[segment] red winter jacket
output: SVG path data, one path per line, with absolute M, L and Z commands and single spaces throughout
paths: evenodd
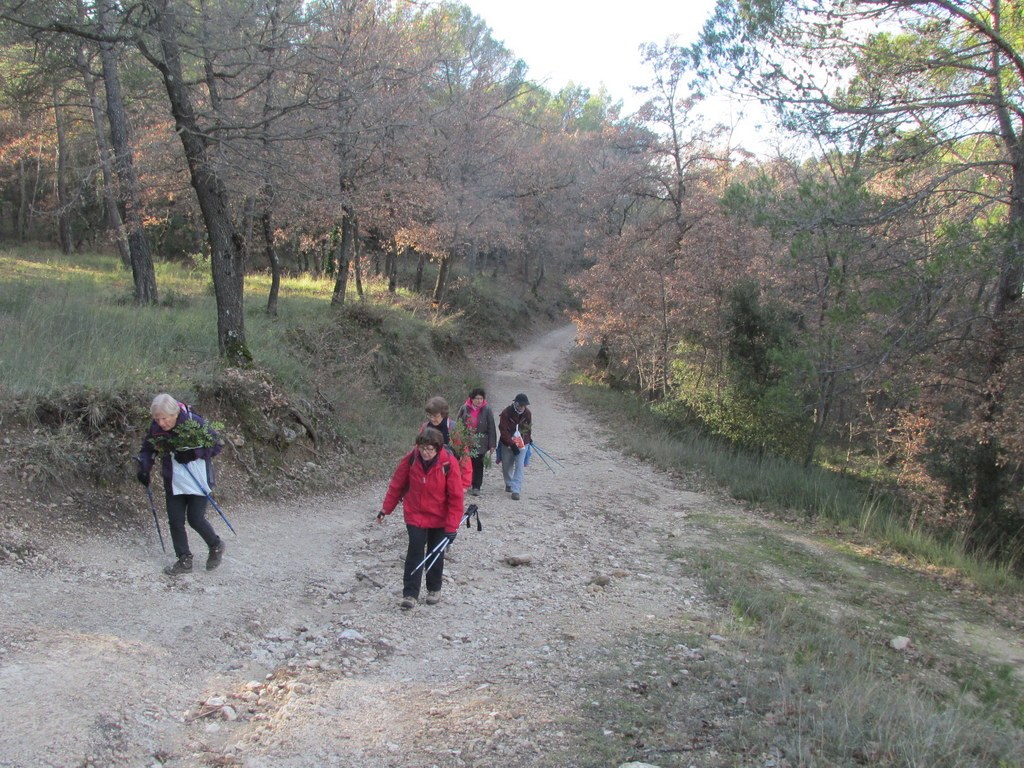
M 457 461 L 462 474 L 463 490 L 468 489 L 472 482 L 472 468 L 471 457 L 467 454 Z M 421 426 L 419 433 L 422 434 L 423 430 L 428 427 L 432 427 L 442 432 L 442 435 L 447 434 L 449 438 L 444 445 L 448 450 L 452 450 L 452 446 L 450 440 L 451 436 L 455 431 L 457 427 L 456 421 L 449 418 L 447 420 L 447 431 L 441 430 L 429 421 L 424 422 Z
M 382 511 L 386 514 L 391 514 L 401 500 L 403 504 L 404 519 L 407 524 L 422 528 L 442 528 L 448 533 L 457 531 L 463 516 L 464 493 L 460 467 L 457 459 L 447 448 L 443 448 L 429 471 L 425 471 L 418 449 L 415 449 L 400 460 L 391 480 L 382 505 Z

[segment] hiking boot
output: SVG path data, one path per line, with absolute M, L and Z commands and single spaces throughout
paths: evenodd
M 210 548 L 208 558 L 206 562 L 206 570 L 214 570 L 220 565 L 225 549 L 225 545 L 222 539 L 219 543 Z
M 402 600 L 400 606 L 402 610 L 411 610 L 416 606 L 417 602 L 417 598 L 409 596 L 405 596 Z
M 440 598 L 440 590 L 435 591 L 429 590 L 427 596 L 425 599 L 425 603 L 428 605 L 435 605 L 439 602 Z
M 480 494 L 480 489 L 478 488 L 472 488 L 470 492 L 472 496 L 479 496 Z
M 511 493 L 511 489 L 512 490 L 510 485 L 506 485 L 505 488 L 505 492 L 507 493 Z
M 511 494 L 511 499 L 514 500 L 520 500 L 520 494 L 515 492 L 514 492 L 512 493 Z
M 191 554 L 180 556 L 174 564 L 164 567 L 164 573 L 168 575 L 173 576 L 192 572 L 193 566 L 193 559 Z

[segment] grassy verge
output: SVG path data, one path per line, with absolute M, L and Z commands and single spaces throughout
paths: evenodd
M 779 458 L 743 453 L 720 441 L 706 438 L 695 431 L 679 429 L 651 411 L 641 400 L 593 382 L 579 371 L 570 375 L 574 396 L 607 419 L 615 422 L 622 449 L 665 469 L 694 479 L 707 478 L 737 500 L 784 517 L 798 518 L 818 524 L 834 524 L 867 537 L 877 546 L 891 551 L 891 555 L 961 575 L 986 591 L 1016 593 L 1024 592 L 1024 582 L 1014 572 L 1013 563 L 994 563 L 968 555 L 957 540 L 943 540 L 910 524 L 895 502 L 861 483 L 821 468 L 807 468 Z
M 142 308 L 133 303 L 131 276 L 113 257 L 96 255 L 63 256 L 52 251 L 22 248 L 0 251 L 0 421 L 23 428 L 11 448 L 15 469 L 25 481 L 39 480 L 39 491 L 57 492 L 78 482 L 107 487 L 132 480 L 130 461 L 146 423 L 148 402 L 156 392 L 167 391 L 227 425 L 233 448 L 224 460 L 236 460 L 239 472 L 224 473 L 224 493 L 232 493 L 231 478 L 240 477 L 250 490 L 272 494 L 284 489 L 314 491 L 337 486 L 390 466 L 423 418 L 422 405 L 430 395 L 441 394 L 455 403 L 481 378 L 466 348 L 471 344 L 501 343 L 505 317 L 523 317 L 534 297 L 519 298 L 483 279 L 460 279 L 450 294 L 453 306 L 439 311 L 429 300 L 402 289 L 392 295 L 381 280 L 365 278 L 363 296 L 356 295 L 352 282 L 344 307 L 332 307 L 333 279 L 302 276 L 283 279 L 276 318 L 264 312 L 270 277 L 255 274 L 246 280 L 246 333 L 255 362 L 247 369 L 226 369 L 216 355 L 215 306 L 208 270 L 166 263 L 156 264 L 160 305 Z M 102 444 L 103 451 L 87 450 L 84 444 Z
M 1024 684 L 1019 653 L 1021 583 L 1009 569 L 970 559 L 952 543 L 935 541 L 922 531 L 908 530 L 879 500 L 824 473 L 802 472 L 781 462 L 746 457 L 696 435 L 674 431 L 635 400 L 575 376 L 573 394 L 613 428 L 617 447 L 694 482 L 711 477 L 713 493 L 722 489 L 763 513 L 740 517 L 709 511 L 687 519 L 702 543 L 671 552 L 682 578 L 696 576 L 726 619 L 710 620 L 695 612 L 681 622 L 626 639 L 588 687 L 605 693 L 583 708 L 577 753 L 589 756 L 580 764 L 609 765 L 634 760 L 668 766 L 997 766 L 1018 766 L 1024 750 Z
M 692 522 L 707 530 L 708 546 L 676 554 L 681 570 L 698 576 L 729 619 L 716 625 L 698 619 L 633 638 L 590 687 L 606 694 L 594 701 L 579 728 L 586 735 L 580 747 L 593 765 L 642 760 L 660 765 L 919 766 L 946 768 L 1017 766 L 1024 747 L 1024 685 L 1011 660 L 967 641 L 973 634 L 1014 647 L 1016 631 L 1002 626 L 967 594 L 958 597 L 920 575 L 795 539 L 788 534 L 734 519 L 706 516 Z M 900 636 L 912 641 L 904 651 L 891 646 Z

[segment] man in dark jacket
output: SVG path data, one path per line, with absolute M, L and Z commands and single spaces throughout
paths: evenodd
M 526 394 L 521 393 L 516 395 L 512 403 L 501 412 L 498 425 L 502 472 L 505 484 L 505 491 L 510 493 L 513 500 L 520 500 L 526 455 L 526 446 L 532 442 L 532 414 L 529 408 L 529 400 Z

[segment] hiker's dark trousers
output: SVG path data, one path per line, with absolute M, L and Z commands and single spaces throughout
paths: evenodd
M 445 536 L 444 528 L 422 528 L 406 524 L 409 541 L 405 562 L 403 580 L 403 597 L 419 598 L 422 576 L 425 566 L 412 574 L 412 570 L 424 560 L 427 552 L 432 551 Z M 441 590 L 444 561 L 443 551 L 436 561 L 426 574 L 426 586 L 429 591 L 437 591 Z
M 484 456 L 471 456 L 472 474 L 472 487 L 479 490 L 482 486 L 482 482 L 484 473 Z
M 210 549 L 221 541 L 206 517 L 208 501 L 205 496 L 191 495 L 174 495 L 165 489 L 166 502 L 169 526 L 176 558 L 191 554 L 185 527 L 186 521 L 202 538 Z

